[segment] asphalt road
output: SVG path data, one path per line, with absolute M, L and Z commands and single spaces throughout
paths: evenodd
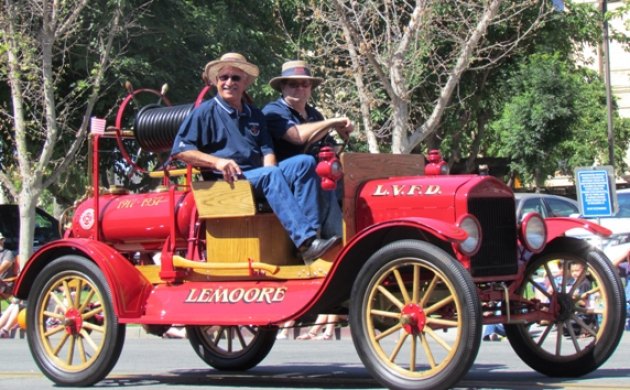
M 298 341 L 294 340 L 278 340 L 268 357 L 257 367 L 247 372 L 224 373 L 210 368 L 195 354 L 187 340 L 177 339 L 163 339 L 153 336 L 148 336 L 136 328 L 130 328 L 120 359 L 108 377 L 94 387 L 149 390 L 158 389 L 273 389 L 378 389 L 383 388 L 367 374 L 346 331 L 340 340 L 325 341 L 321 340 Z M 507 342 L 483 342 L 474 366 L 458 385 L 457 389 L 630 389 L 630 333 L 626 331 L 616 352 L 599 370 L 579 379 L 548 378 L 534 371 L 520 361 Z M 0 339 L 0 389 L 59 389 L 40 372 L 30 355 L 26 339 Z

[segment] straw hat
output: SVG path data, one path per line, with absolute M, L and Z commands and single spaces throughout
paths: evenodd
M 310 67 L 305 61 L 298 60 L 296 61 L 288 61 L 283 64 L 281 76 L 276 77 L 270 80 L 269 85 L 280 93 L 282 81 L 287 80 L 310 80 L 313 88 L 319 86 L 325 79 L 318 77 L 312 77 Z
M 206 77 L 206 81 L 215 84 L 217 79 L 218 74 L 221 69 L 226 66 L 236 67 L 246 73 L 248 76 L 247 87 L 259 76 L 259 68 L 255 65 L 247 61 L 247 59 L 242 55 L 238 53 L 226 53 L 218 60 L 211 61 L 205 66 L 204 75 Z

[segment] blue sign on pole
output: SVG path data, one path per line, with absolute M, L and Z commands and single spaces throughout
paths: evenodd
M 576 170 L 576 178 L 577 190 L 582 216 L 586 218 L 610 216 L 614 213 L 609 176 L 609 170 L 603 169 L 587 169 L 585 170 Z

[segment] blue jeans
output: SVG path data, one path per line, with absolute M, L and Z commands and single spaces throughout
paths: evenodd
M 295 245 L 299 247 L 309 238 L 316 236 L 320 226 L 318 197 L 319 185 L 319 178 L 315 172 L 315 160 L 310 155 L 298 155 L 281 161 L 277 166 L 262 167 L 242 172 L 246 179 L 251 182 L 256 196 L 264 196 L 272 209 Z
M 341 237 L 342 235 L 342 211 L 338 199 L 337 191 L 327 191 L 320 188 L 319 201 L 321 216 L 320 220 L 321 224 L 321 237 L 326 238 L 330 238 L 334 236 Z
M 483 337 L 488 336 L 493 333 L 495 333 L 503 337 L 507 336 L 506 335 L 503 325 L 504 324 L 490 324 L 484 326 Z

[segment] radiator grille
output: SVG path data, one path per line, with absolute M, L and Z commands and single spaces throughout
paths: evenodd
M 471 197 L 468 201 L 468 211 L 476 217 L 480 222 L 483 234 L 482 246 L 479 251 L 471 260 L 471 272 L 473 277 L 507 275 L 517 273 L 517 231 L 514 199 L 510 198 L 479 198 Z

